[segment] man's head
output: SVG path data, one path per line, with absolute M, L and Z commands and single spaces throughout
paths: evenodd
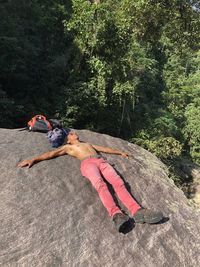
M 70 130 L 68 134 L 66 135 L 65 139 L 65 143 L 69 144 L 73 144 L 74 142 L 79 141 L 79 137 L 75 131 L 74 130 Z

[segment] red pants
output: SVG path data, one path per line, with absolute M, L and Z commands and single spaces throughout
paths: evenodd
M 89 179 L 92 184 L 97 191 L 102 202 L 105 207 L 108 211 L 109 215 L 113 217 L 114 214 L 119 213 L 123 213 L 116 204 L 110 192 L 109 191 L 107 186 L 102 177 L 103 176 L 113 187 L 118 197 L 130 212 L 131 215 L 135 214 L 137 210 L 141 208 L 139 204 L 135 201 L 127 190 L 122 179 L 116 172 L 113 167 L 102 158 L 97 158 L 91 156 L 91 157 L 87 158 L 81 162 L 81 171 L 82 175 Z

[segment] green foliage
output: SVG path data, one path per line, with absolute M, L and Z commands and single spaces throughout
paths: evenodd
M 13 127 L 15 124 L 15 119 L 16 113 L 21 114 L 23 114 L 23 106 L 17 105 L 15 104 L 14 100 L 10 99 L 7 95 L 6 92 L 0 89 L 0 108 L 1 106 L 0 113 L 0 127 L 5 128 L 13 128 Z
M 75 70 L 80 73 L 79 79 L 70 80 L 66 92 L 66 98 L 74 98 L 70 94 L 72 88 L 76 95 L 82 94 L 82 87 L 96 104 L 96 110 L 93 104 L 88 98 L 87 107 L 88 111 L 84 108 L 84 104 L 79 97 L 81 109 L 86 111 L 84 117 L 85 125 L 90 125 L 92 129 L 96 129 L 115 135 L 130 136 L 133 131 L 134 110 L 136 100 L 144 97 L 147 102 L 146 94 L 143 89 L 144 83 L 153 96 L 155 89 L 157 70 L 157 61 L 148 55 L 148 48 L 140 44 L 138 41 L 135 27 L 132 26 L 132 14 L 126 12 L 129 5 L 131 10 L 133 7 L 132 3 L 118 1 L 115 6 L 111 5 L 109 1 L 104 1 L 99 4 L 92 4 L 88 1 L 80 1 L 73 1 L 73 15 L 69 21 L 64 22 L 66 32 L 73 35 L 74 44 L 78 49 L 78 57 L 74 58 L 73 63 Z M 82 112 L 74 113 L 74 123 L 76 119 L 76 125 L 80 123 Z M 93 110 L 93 118 L 88 114 L 89 110 Z M 139 18 L 139 10 L 137 15 Z M 64 118 L 67 115 L 63 114 Z M 74 104 L 71 102 L 70 106 Z
M 183 129 L 184 136 L 187 141 L 190 148 L 190 154 L 193 159 L 197 162 L 200 163 L 200 123 L 199 125 L 200 117 L 200 97 L 197 102 L 196 100 L 196 105 L 193 103 L 188 105 L 186 109 L 185 114 L 186 119 L 185 126 Z
M 164 159 L 170 159 L 175 158 L 181 155 L 182 150 L 182 146 L 179 141 L 175 139 L 172 137 L 162 137 L 164 138 L 160 138 L 157 140 L 153 140 L 149 142 L 148 147 L 148 148 L 151 152 L 156 154 L 159 158 Z
M 4 120 L 13 120 L 7 125 L 13 125 L 13 127 L 25 126 L 27 121 L 33 114 L 42 113 L 49 115 L 55 114 L 54 108 L 59 105 L 58 101 L 62 91 L 63 86 L 68 71 L 66 67 L 67 62 L 65 54 L 67 50 L 64 43 L 66 39 L 62 23 L 62 19 L 67 17 L 67 11 L 63 9 L 64 5 L 62 0 L 54 1 L 45 1 L 41 2 L 36 0 L 32 1 L 25 1 L 21 0 L 17 2 L 12 0 L 10 1 L 4 1 L 1 5 L 0 15 L 2 20 L 0 27 L 1 31 L 0 44 L 1 53 L 0 58 L 0 66 L 1 70 L 0 77 L 0 82 L 2 90 L 6 92 L 8 99 L 13 99 L 15 110 L 17 106 L 24 107 L 13 113 L 13 119 L 9 116 Z
M 164 160 L 168 159 L 172 159 L 176 158 L 180 156 L 182 152 L 182 146 L 180 142 L 174 138 L 172 137 L 161 137 L 155 138 L 154 136 L 154 139 L 150 138 L 149 134 L 143 130 L 144 131 L 139 132 L 137 137 L 132 139 L 131 141 L 139 145 L 153 153 L 161 159 Z
M 174 117 L 180 130 L 182 133 L 182 142 L 185 146 L 186 151 L 189 147 L 189 154 L 195 161 L 200 162 L 199 145 L 200 145 L 198 137 L 200 130 L 198 126 L 199 112 L 198 108 L 200 101 L 200 86 L 199 63 L 200 61 L 199 52 L 192 53 L 192 51 L 186 50 L 183 56 L 174 54 L 170 57 L 165 69 L 164 73 L 168 91 L 163 92 L 163 96 L 167 105 L 169 110 Z

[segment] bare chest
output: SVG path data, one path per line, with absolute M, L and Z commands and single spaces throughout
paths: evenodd
M 79 144 L 75 144 L 71 146 L 71 153 L 74 154 L 88 152 L 92 152 L 96 151 L 94 149 L 90 144 L 86 143 L 77 143 Z

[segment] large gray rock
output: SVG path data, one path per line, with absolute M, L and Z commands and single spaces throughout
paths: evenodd
M 179 267 L 200 267 L 200 221 L 198 213 L 188 206 L 185 196 L 168 177 L 166 168 L 154 155 L 135 145 L 113 137 L 84 130 L 78 131 L 82 140 L 97 144 L 120 149 L 129 152 L 132 156 L 128 159 L 115 155 L 107 155 L 107 159 L 112 162 L 124 178 L 138 202 L 145 207 L 161 210 L 169 220 L 164 223 L 156 225 L 137 225 L 125 234 L 116 231 L 105 209 L 101 203 L 96 192 L 85 178 L 81 176 L 79 169 L 79 161 L 69 156 L 64 156 L 47 161 L 40 162 L 29 169 L 22 169 L 16 168 L 17 163 L 23 159 L 31 157 L 47 151 L 51 148 L 44 134 L 15 130 L 0 129 L 1 166 L 0 175 L 0 266 L 49 267 L 53 266 L 80 267 L 123 267 L 127 266 L 146 267 Z

